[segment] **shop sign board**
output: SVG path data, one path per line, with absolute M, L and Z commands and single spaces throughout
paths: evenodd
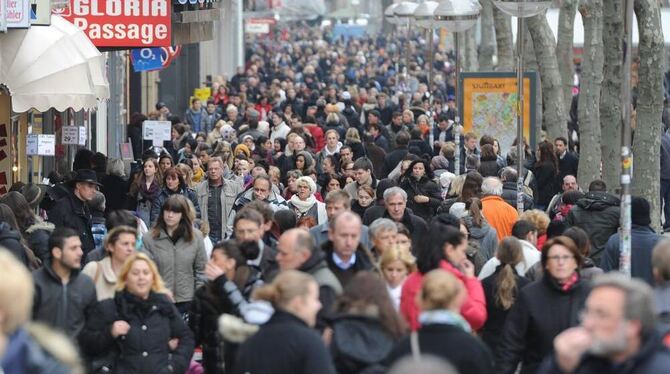
M 63 126 L 61 132 L 61 143 L 65 145 L 86 145 L 87 135 L 86 127 L 82 126 Z
M 79 126 L 78 129 L 79 133 L 78 138 L 78 145 L 83 146 L 87 145 L 86 144 L 87 138 L 87 127 L 85 126 Z
M 157 70 L 161 69 L 163 66 L 161 55 L 162 55 L 162 48 L 157 47 L 155 48 L 140 48 L 131 50 L 131 54 L 133 67 L 134 71 L 137 72 Z
M 69 0 L 68 6 L 63 9 L 57 9 L 52 11 L 80 28 L 97 47 L 131 48 L 138 47 L 165 47 L 170 46 L 171 38 L 171 0 Z
M 5 0 L 6 6 L 4 15 L 5 15 L 7 26 L 7 28 L 29 28 L 31 23 L 30 15 L 31 9 L 30 4 L 30 0 Z
M 26 141 L 26 155 L 55 156 L 55 135 L 51 134 L 28 134 Z
M 258 18 L 252 19 L 245 20 L 245 33 L 252 34 L 270 34 L 270 29 L 272 25 L 276 24 L 275 20 L 271 18 Z
M 171 121 L 143 121 L 143 139 L 152 141 L 154 146 L 162 146 L 164 141 L 171 141 Z
M 31 25 L 36 25 L 47 26 L 51 24 L 50 17 L 52 12 L 51 7 L 51 0 L 30 0 L 31 14 L 31 19 L 30 21 Z

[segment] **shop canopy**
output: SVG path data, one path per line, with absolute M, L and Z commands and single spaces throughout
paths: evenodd
M 0 84 L 7 86 L 12 98 L 12 111 L 17 112 L 24 112 L 34 108 L 39 111 L 46 111 L 51 108 L 61 111 L 71 108 L 76 110 L 96 108 L 98 99 L 109 99 L 109 87 L 105 72 L 105 58 L 78 27 L 58 16 L 52 14 L 50 26 L 36 26 L 22 30 L 14 29 L 0 36 Z

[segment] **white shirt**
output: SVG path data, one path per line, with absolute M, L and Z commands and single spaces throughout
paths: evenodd
M 334 252 L 332 254 L 332 258 L 334 262 L 335 265 L 339 268 L 343 270 L 346 270 L 350 268 L 355 264 L 356 260 L 356 253 L 354 252 L 348 261 L 346 261 L 342 259 Z
M 519 240 L 522 244 L 522 248 L 524 260 L 518 263 L 515 267 L 515 269 L 519 275 L 524 276 L 527 270 L 541 260 L 541 253 L 529 242 L 525 240 Z M 494 256 L 485 263 L 477 277 L 481 280 L 495 273 L 496 268 L 502 263 Z
M 396 311 L 399 311 L 400 301 L 402 289 L 403 284 L 401 283 L 400 285 L 394 288 L 390 287 L 387 283 L 386 287 L 394 307 Z

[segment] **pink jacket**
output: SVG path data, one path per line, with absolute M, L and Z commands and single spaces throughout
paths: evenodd
M 475 277 L 466 277 L 456 268 L 446 261 L 441 261 L 440 267 L 452 274 L 463 283 L 468 294 L 468 296 L 461 309 L 461 314 L 469 323 L 473 330 L 478 330 L 483 326 L 487 318 L 486 302 L 484 292 L 480 280 Z M 400 313 L 403 315 L 413 331 L 417 330 L 420 326 L 418 319 L 420 311 L 415 301 L 418 294 L 422 286 L 423 274 L 417 271 L 410 274 L 404 283 L 402 290 L 400 302 Z

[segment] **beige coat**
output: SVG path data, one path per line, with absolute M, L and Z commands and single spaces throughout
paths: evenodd
M 223 178 L 223 185 L 222 192 L 220 197 L 221 201 L 222 214 L 221 221 L 221 229 L 222 237 L 226 235 L 228 218 L 232 210 L 237 197 L 243 190 L 243 180 L 236 177 L 234 180 Z M 209 224 L 208 215 L 208 207 L 209 181 L 206 179 L 198 184 L 195 189 L 201 213 L 201 219 Z
M 114 296 L 116 290 L 117 276 L 112 268 L 111 257 L 107 256 L 100 261 L 94 262 L 90 262 L 83 268 L 82 272 L 90 277 L 94 282 L 97 294 L 97 300 L 99 301 L 111 298 Z

